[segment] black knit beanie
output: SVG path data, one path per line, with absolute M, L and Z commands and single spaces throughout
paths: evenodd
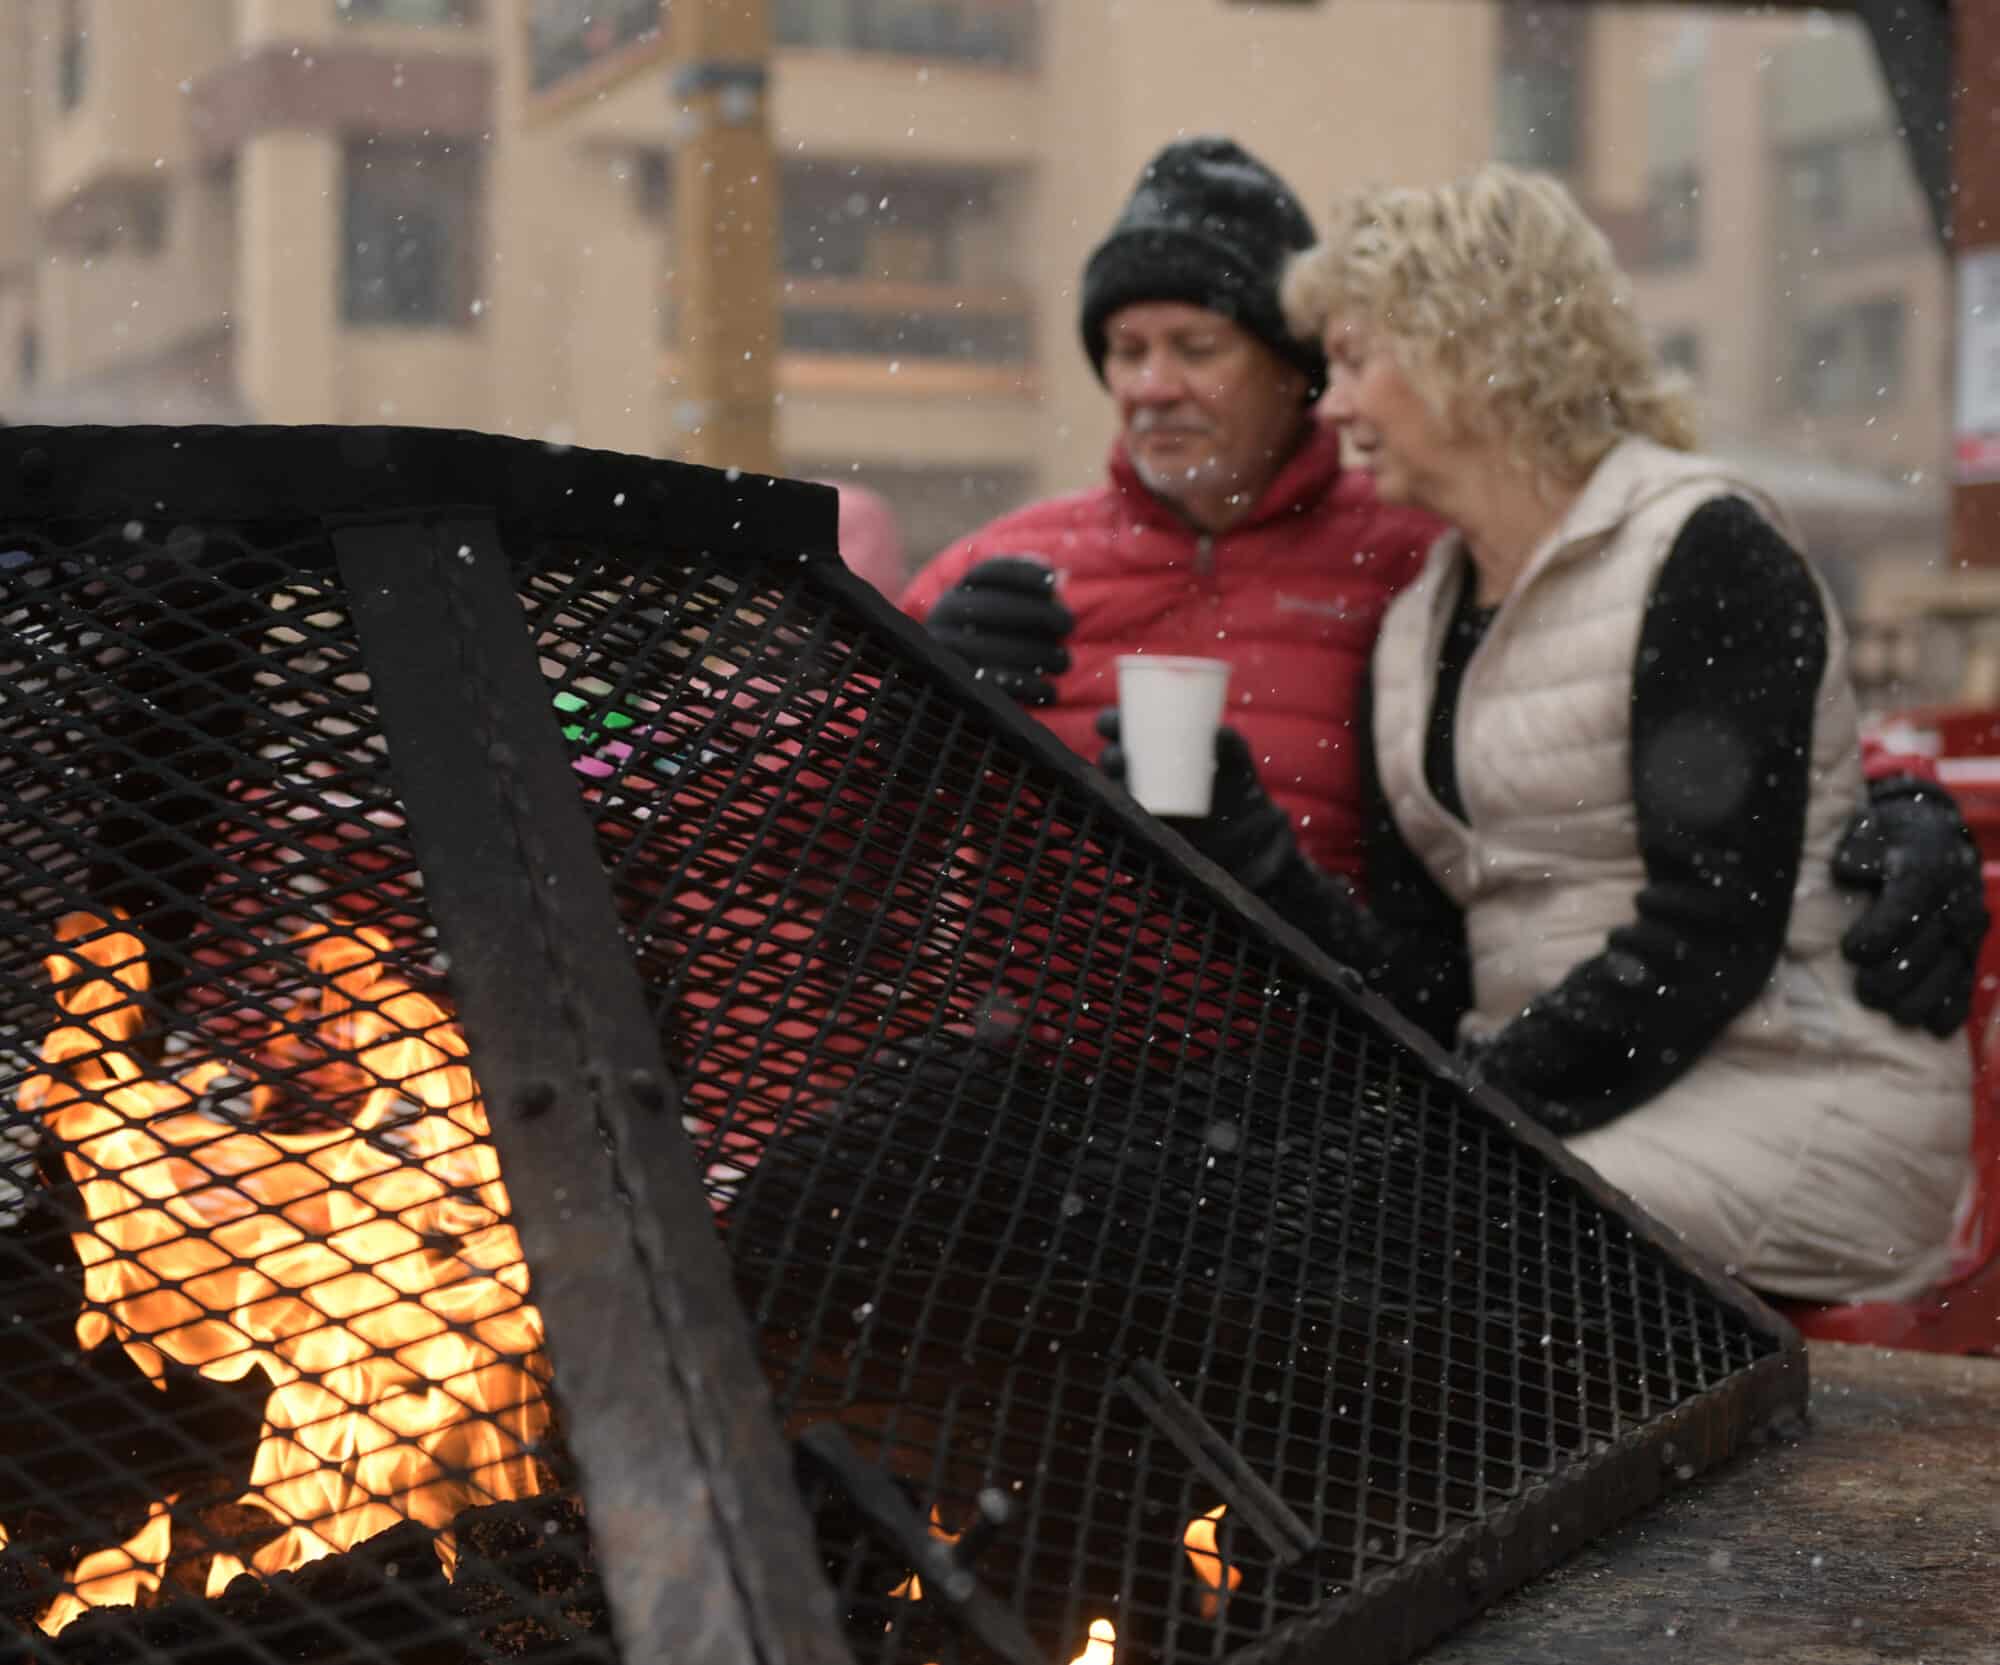
M 1313 228 L 1293 193 L 1274 172 L 1227 138 L 1199 137 L 1168 144 L 1146 167 L 1115 226 L 1087 261 L 1082 284 L 1081 329 L 1087 355 L 1102 380 L 1109 317 L 1124 306 L 1141 301 L 1185 301 L 1228 317 L 1308 375 L 1310 401 L 1324 389 L 1327 365 L 1319 344 L 1289 335 L 1277 294 L 1287 258 L 1315 243 Z

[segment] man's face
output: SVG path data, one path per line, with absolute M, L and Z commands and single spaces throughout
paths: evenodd
M 1127 454 L 1150 490 L 1175 503 L 1199 525 L 1219 530 L 1248 511 L 1297 445 L 1305 418 L 1305 375 L 1231 320 L 1186 302 L 1139 302 L 1120 309 L 1108 321 L 1104 377 L 1118 407 Z

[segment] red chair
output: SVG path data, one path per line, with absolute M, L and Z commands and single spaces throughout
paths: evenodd
M 1806 1338 L 1944 1353 L 2000 1353 L 2000 997 L 2000 930 L 1990 930 L 1983 946 L 1967 1034 L 1974 1064 L 1973 1185 L 1954 1232 L 1952 1268 L 1943 1282 L 1911 1300 L 1822 1305 L 1784 1303 L 1781 1308 Z M 1939 736 L 1939 775 L 1957 797 L 1981 849 L 1988 914 L 2000 921 L 2000 713 L 1983 710 L 1925 713 L 1919 719 Z
M 1952 1270 L 1942 1282 L 1921 1296 L 1901 1302 L 1877 1301 L 1830 1305 L 1784 1304 L 1781 1308 L 1806 1338 L 1944 1353 L 2000 1353 L 2000 1021 L 1989 1020 L 1975 1063 L 1972 1157 L 1975 1182 L 1955 1232 Z M 1993 951 L 1998 934 L 1990 935 L 1982 960 L 1982 984 L 1994 982 Z M 1993 898 L 2000 865 L 1988 864 L 1988 898 Z

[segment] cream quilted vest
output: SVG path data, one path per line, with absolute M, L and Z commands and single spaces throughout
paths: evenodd
M 1629 921 L 1645 875 L 1637 838 L 1629 748 L 1631 683 L 1645 605 L 1679 530 L 1698 505 L 1724 494 L 1745 497 L 1783 529 L 1786 520 L 1762 493 L 1715 461 L 1629 438 L 1611 451 L 1500 606 L 1464 674 L 1454 734 L 1463 821 L 1443 808 L 1424 780 L 1424 747 L 1439 653 L 1469 557 L 1455 532 L 1438 541 L 1419 580 L 1391 605 L 1374 659 L 1374 742 L 1386 799 L 1405 839 L 1465 912 L 1475 999 L 1462 1031 L 1490 1034 Z M 1928 1286 L 1944 1271 L 1951 1218 L 1969 1167 L 1970 1063 L 1964 1042 L 1902 1029 L 1859 1005 L 1837 943 L 1860 905 L 1831 882 L 1832 851 L 1864 793 L 1844 634 L 1828 597 L 1828 658 L 1816 718 L 1804 854 L 1782 958 L 1765 990 L 1687 1073 L 1651 1102 L 1570 1144 L 1584 1158 L 1757 1288 L 1807 1299 L 1893 1298 Z

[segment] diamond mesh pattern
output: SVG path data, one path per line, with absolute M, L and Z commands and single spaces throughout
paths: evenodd
M 687 1124 L 788 1431 L 835 1419 L 946 1534 L 964 1530 L 989 1489 L 1019 1505 L 974 1569 L 1022 1612 L 1047 1658 L 1069 1661 L 1108 1618 L 1122 1659 L 1220 1660 L 1316 1610 L 1365 1598 L 1369 1582 L 1739 1371 L 1774 1345 L 1454 1090 L 1243 916 L 1196 885 L 1065 770 L 1028 752 L 887 634 L 848 582 L 821 569 L 637 565 L 559 546 L 538 552 L 525 596 L 608 871 L 683 1089 Z M 819 1514 L 823 1549 L 860 1658 L 895 1662 L 958 1657 L 955 1631 L 833 1501 Z M 1290 1559 L 1222 1515 L 1207 1538 L 1186 1531 L 1224 1501 L 1127 1386 L 1139 1361 L 1152 1362 L 1305 1524 L 1315 1548 Z
M 852 579 L 820 560 L 696 556 L 571 543 L 512 527 L 507 547 L 567 755 L 679 1091 L 684 1123 L 786 1435 L 836 1423 L 1059 1665 L 1114 1629 L 1121 1662 L 1282 1656 L 1343 1619 L 1391 1609 L 1410 1570 L 1558 1493 L 1579 1538 L 1628 1506 L 1590 1487 L 1599 1458 L 1690 1429 L 1705 1465 L 1728 1445 L 1727 1392 L 1781 1344 L 1440 1076 L 1382 1018 L 1230 901 L 1048 743 L 979 701 Z M 0 532 L 0 1302 L 0 1618 L 31 1659 L 609 1660 L 612 1652 L 523 1261 L 339 575 L 312 526 L 174 527 L 142 522 Z M 991 1658 L 908 1553 L 824 1472 L 800 1469 L 823 1563 L 857 1659 L 918 1664 Z
M 0 540 L 0 896 L 9 914 L 1 957 L 0 1323 L 0 1607 L 12 1656 L 49 1659 L 608 1660 L 606 1624 L 550 1411 L 538 1316 L 442 973 L 345 605 L 323 541 L 308 528 L 168 529 L 138 523 Z

